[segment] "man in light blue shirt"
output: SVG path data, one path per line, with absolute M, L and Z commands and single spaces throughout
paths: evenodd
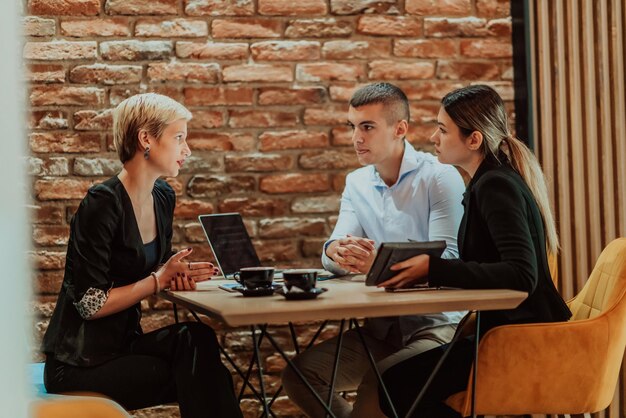
M 367 273 L 376 255 L 376 248 L 383 242 L 422 241 L 445 240 L 447 244 L 443 257 L 458 258 L 456 238 L 463 211 L 462 196 L 465 188 L 461 176 L 454 167 L 441 164 L 430 154 L 416 151 L 405 138 L 408 129 L 409 107 L 407 97 L 399 88 L 388 83 L 376 83 L 364 87 L 355 92 L 350 102 L 347 122 L 353 129 L 353 142 L 359 162 L 365 166 L 348 174 L 342 198 L 339 218 L 330 239 L 324 244 L 322 263 L 326 269 L 339 274 L 354 272 Z M 463 313 L 454 312 L 425 315 L 368 319 L 363 329 L 367 343 L 381 371 L 411 356 L 449 342 Z M 356 332 L 352 330 L 344 334 L 335 391 L 358 390 L 353 407 L 337 393 L 333 396 L 332 410 L 339 417 L 384 417 L 378 406 L 377 380 L 370 369 L 369 361 Z M 296 364 L 323 399 L 327 399 L 330 378 L 336 346 L 336 337 L 315 346 L 294 359 Z M 283 373 L 283 384 L 288 395 L 308 416 L 325 417 L 325 412 L 291 369 L 287 367 Z

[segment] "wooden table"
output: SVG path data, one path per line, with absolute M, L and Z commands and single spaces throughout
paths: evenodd
M 232 280 L 214 280 L 201 284 L 199 291 L 186 291 L 162 292 L 161 296 L 170 301 L 196 312 L 218 319 L 231 326 L 251 326 L 257 364 L 261 364 L 254 326 L 262 324 L 289 324 L 304 321 L 342 320 L 341 325 L 343 330 L 343 320 L 353 318 L 365 318 L 421 314 L 471 310 L 476 311 L 510 309 L 517 307 L 527 296 L 525 292 L 503 289 L 470 290 L 452 289 L 439 290 L 433 289 L 405 292 L 387 292 L 380 288 L 364 286 L 364 275 L 359 275 L 324 281 L 319 281 L 317 286 L 329 289 L 316 299 L 308 300 L 289 301 L 280 295 L 261 297 L 245 297 L 237 292 L 228 292 L 217 287 L 223 283 L 232 283 Z M 310 386 L 269 334 L 266 334 L 268 339 L 303 380 L 325 408 L 330 416 L 334 416 L 328 406 Z M 262 393 L 258 397 L 263 401 L 266 416 L 271 414 L 266 402 L 261 369 L 258 369 Z M 381 384 L 382 380 L 370 353 L 370 362 Z M 341 338 L 337 344 L 341 348 Z M 337 366 L 336 360 L 333 376 Z M 358 323 L 354 321 L 358 330 Z

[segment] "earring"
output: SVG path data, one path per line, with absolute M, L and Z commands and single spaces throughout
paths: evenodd
M 150 155 L 149 156 L 150 150 L 149 146 L 148 148 L 147 146 L 146 148 L 143 155 L 144 155 L 144 159 L 147 160 L 149 159 Z

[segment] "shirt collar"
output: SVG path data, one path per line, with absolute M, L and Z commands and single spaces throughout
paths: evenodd
M 399 184 L 405 176 L 418 168 L 418 164 L 416 156 L 417 152 L 411 144 L 405 139 L 404 142 L 404 149 L 403 156 L 401 164 L 399 171 L 399 175 L 396 184 Z M 371 180 L 374 186 L 379 187 L 388 187 L 382 179 L 379 174 L 374 165 L 371 165 Z

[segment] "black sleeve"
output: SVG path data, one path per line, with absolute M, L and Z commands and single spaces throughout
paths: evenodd
M 112 191 L 100 185 L 91 189 L 81 203 L 72 221 L 72 239 L 71 260 L 75 302 L 82 300 L 86 292 L 91 288 L 108 292 L 113 284 L 109 274 L 112 245 L 119 221 L 121 208 L 115 196 Z
M 495 175 L 485 178 L 475 189 L 478 209 L 488 229 L 485 233 L 489 235 L 499 253 L 501 262 L 491 263 L 481 263 L 470 261 L 430 258 L 429 283 L 433 286 L 446 286 L 464 288 L 505 288 L 533 293 L 538 279 L 535 249 L 530 230 L 527 204 L 521 189 L 513 180 L 502 175 Z

